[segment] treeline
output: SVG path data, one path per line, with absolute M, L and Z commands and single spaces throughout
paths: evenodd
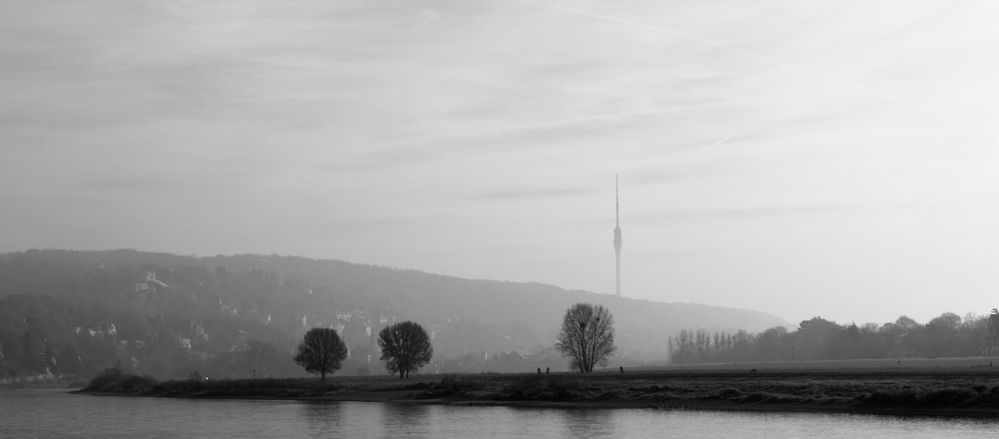
M 906 316 L 899 317 L 896 321 L 883 324 L 870 323 L 859 326 L 855 324 L 843 325 L 817 317 L 801 322 L 796 330 L 790 331 L 783 327 L 774 327 L 759 333 L 737 332 L 710 332 L 703 330 L 683 330 L 668 339 L 669 360 L 675 364 L 717 362 L 761 362 L 815 360 L 869 359 L 915 357 L 961 357 L 983 355 L 985 347 L 985 338 L 989 317 L 979 315 L 968 315 L 963 318 L 953 313 L 944 313 L 923 325 Z

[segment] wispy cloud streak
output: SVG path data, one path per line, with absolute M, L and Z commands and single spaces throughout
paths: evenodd
M 558 6 L 543 5 L 547 8 L 575 15 L 613 23 L 624 26 L 662 33 L 666 33 L 704 45 L 714 47 L 724 48 L 740 55 L 762 61 L 799 75 L 831 83 L 853 90 L 866 95 L 897 104 L 909 106 L 915 105 L 904 98 L 851 81 L 806 69 L 800 67 L 775 58 L 728 43 L 720 42 L 706 38 L 691 32 L 662 26 L 644 23 L 621 17 L 598 14 L 582 10 Z

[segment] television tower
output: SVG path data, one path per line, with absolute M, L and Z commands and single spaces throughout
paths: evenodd
M 621 278 L 620 259 L 622 240 L 622 236 L 619 219 L 619 200 L 618 177 L 615 175 L 615 199 L 616 221 L 616 225 L 614 229 L 614 237 L 613 241 L 616 257 L 616 292 L 618 297 L 621 297 Z

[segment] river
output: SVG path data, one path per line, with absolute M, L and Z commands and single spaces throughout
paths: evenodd
M 346 402 L 336 403 L 311 403 L 290 401 L 238 400 L 195 400 L 152 398 L 100 397 L 68 394 L 63 390 L 0 390 L 0 438 L 256 438 L 260 437 L 345 438 L 631 438 L 847 438 L 870 437 L 881 439 L 903 438 L 990 437 L 999 427 L 999 419 L 912 418 L 866 415 L 796 413 L 753 413 L 690 411 L 661 411 L 646 409 L 539 409 Z

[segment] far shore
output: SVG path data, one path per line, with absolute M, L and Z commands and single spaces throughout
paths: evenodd
M 125 375 L 74 392 L 96 395 L 191 398 L 242 399 L 276 399 L 322 402 L 357 401 L 366 402 L 496 406 L 536 408 L 635 408 L 659 410 L 714 410 L 861 413 L 895 415 L 984 417 L 999 417 L 999 368 L 987 361 L 970 366 L 896 368 L 886 367 L 831 367 L 826 362 L 812 367 L 767 367 L 761 365 L 750 368 L 714 367 L 657 369 L 635 368 L 621 372 L 616 370 L 584 375 L 565 373 L 417 375 L 403 381 L 397 377 L 350 377 L 328 376 L 324 382 L 316 378 L 273 379 L 269 378 L 243 379 L 156 381 L 151 378 Z

